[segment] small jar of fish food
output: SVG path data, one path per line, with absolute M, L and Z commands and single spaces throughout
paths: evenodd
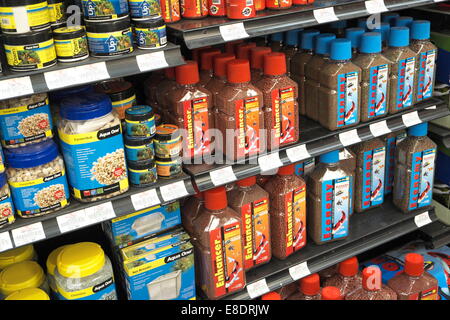
M 154 18 L 161 17 L 161 10 L 160 1 L 156 0 L 128 0 L 129 5 L 130 9 L 130 13 L 132 20 L 145 20 L 150 18 Z
M 129 108 L 125 111 L 126 133 L 129 137 L 135 137 L 133 138 L 142 137 L 154 137 L 156 130 L 154 113 L 153 109 L 149 106 L 144 105 L 140 105 Z
M 133 162 L 129 162 L 128 165 L 130 183 L 136 187 L 145 187 L 153 184 L 157 182 L 158 176 L 156 166 L 154 161 L 143 162 L 137 163 Z
M 5 173 L 1 173 L 0 176 L 0 227 L 11 224 L 15 221 L 14 210 L 14 206 L 13 204 L 9 187 Z
M 2 0 L 0 3 L 0 14 L 1 28 L 3 33 L 23 33 L 48 29 L 51 23 L 48 8 L 48 4 L 46 0 Z
M 121 55 L 131 53 L 133 50 L 133 37 L 131 25 L 128 18 L 122 20 L 99 22 L 95 22 L 85 21 L 89 48 L 91 56 L 100 57 L 104 57 Z
M 153 139 L 152 137 L 140 138 L 131 138 L 125 134 L 124 143 L 125 141 L 125 148 L 126 158 L 128 163 L 134 163 L 145 162 L 154 160 L 154 155 L 155 155 Z
M 155 49 L 163 47 L 167 45 L 166 25 L 163 19 L 160 17 L 158 18 L 139 21 L 134 21 L 134 26 L 135 40 L 138 48 L 143 49 Z
M 48 8 L 49 16 L 52 27 L 53 28 L 60 26 L 62 26 L 66 21 L 66 7 L 65 0 L 47 0 L 48 4 Z
M 53 30 L 53 34 L 58 61 L 63 62 L 73 62 L 83 60 L 89 57 L 88 45 L 87 40 L 86 33 L 83 27 L 77 26 L 72 27 L 63 27 Z
M 129 14 L 128 0 L 81 0 L 82 8 L 85 21 L 89 20 L 94 21 L 107 21 L 127 18 Z

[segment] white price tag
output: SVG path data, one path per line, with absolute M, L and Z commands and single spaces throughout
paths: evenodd
M 26 76 L 28 77 L 24 77 L 2 80 L 0 82 L 0 100 L 6 99 L 19 96 L 33 94 L 34 92 L 31 81 L 30 77 Z
M 86 215 L 89 220 L 90 224 L 93 224 L 101 222 L 112 219 L 116 216 L 115 212 L 113 208 L 112 203 L 110 200 L 109 202 L 103 203 L 99 205 L 85 209 Z
M 433 110 L 437 108 L 437 107 L 435 104 L 434 106 L 426 107 L 425 109 L 429 110 Z
M 43 228 L 42 222 L 38 222 L 33 224 L 28 225 L 12 230 L 12 235 L 15 246 L 17 247 L 21 246 L 41 240 L 46 238 Z
M 297 265 L 290 268 L 289 267 L 289 272 L 291 276 L 294 281 L 302 278 L 307 276 L 311 274 L 311 273 L 307 265 L 307 261 L 306 261 Z
M 4 232 L 0 233 L 0 252 L 2 252 L 13 248 L 12 242 L 10 237 L 9 232 Z
M 139 68 L 141 72 L 165 68 L 169 66 L 166 60 L 165 56 L 164 51 L 157 51 L 159 52 L 154 52 L 136 56 L 136 60 Z
M 393 131 L 388 128 L 387 123 L 385 120 L 371 124 L 370 125 L 369 127 L 372 135 L 375 137 L 381 136 L 385 134 L 391 133 Z
M 160 187 L 160 191 L 163 199 L 165 202 L 184 197 L 188 195 L 189 194 L 186 188 L 184 181 L 179 181 L 174 183 Z
M 253 299 L 262 295 L 270 291 L 267 285 L 266 280 L 265 278 L 249 284 L 247 286 L 247 291 L 251 299 Z
M 364 2 L 367 10 L 369 14 L 375 14 L 388 11 L 387 7 L 385 5 L 384 0 L 369 0 Z
M 448 0 L 432 0 L 435 2 L 443 2 Z
M 415 223 L 419 229 L 421 227 L 429 224 L 433 222 L 429 216 L 429 212 L 427 210 L 426 212 L 416 215 L 414 218 Z
M 227 167 L 216 170 L 210 172 L 210 177 L 214 185 L 217 186 L 223 185 L 230 182 L 236 181 L 237 179 L 232 168 L 232 165 Z
M 86 211 L 83 209 L 59 216 L 56 218 L 58 226 L 59 229 L 61 233 L 64 233 L 69 232 L 73 230 L 79 229 L 88 225 L 89 225 L 90 221 L 86 215 Z
M 357 130 L 358 129 L 355 129 L 345 132 L 339 134 L 339 139 L 342 144 L 344 147 L 347 146 L 361 142 L 361 140 L 358 135 Z
M 335 7 L 327 7 L 329 8 L 318 9 L 314 10 L 313 13 L 315 18 L 319 24 L 324 23 L 326 23 L 339 20 L 335 13 L 334 8 Z
M 408 127 L 419 124 L 423 121 L 420 120 L 420 119 L 417 111 L 416 111 L 402 115 L 402 119 L 405 126 Z
M 219 26 L 219 30 L 221 35 L 225 42 L 226 41 L 230 41 L 249 37 L 249 34 L 246 32 L 244 24 L 241 22 L 237 23 Z
M 151 189 L 131 196 L 131 200 L 135 210 L 137 211 L 154 206 L 160 204 L 160 200 L 157 194 L 156 189 Z
M 311 158 L 311 156 L 307 149 L 305 144 L 303 144 L 286 150 L 286 153 L 290 161 L 293 163 L 309 158 Z
M 85 65 L 64 69 L 47 72 L 44 73 L 45 80 L 47 85 L 50 90 L 71 86 L 79 84 L 88 83 L 102 80 L 110 78 L 105 62 L 101 62 L 92 64 Z
M 258 160 L 259 165 L 261 172 L 266 172 L 280 167 L 284 165 L 283 164 L 279 156 L 279 152 L 275 152 L 270 154 L 259 157 Z

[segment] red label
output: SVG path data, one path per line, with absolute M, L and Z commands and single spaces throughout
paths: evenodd
M 121 176 L 123 174 L 124 170 L 123 168 L 116 168 L 114 171 L 114 175 L 117 177 Z
M 210 152 L 209 122 L 208 113 L 208 98 L 205 97 L 195 99 L 186 101 L 183 102 L 184 114 L 184 128 L 187 132 L 187 136 L 183 140 L 184 147 L 190 157 L 206 154 Z
M 209 8 L 209 15 L 212 16 L 224 16 L 226 15 L 226 11 L 225 0 L 208 0 Z
M 280 8 L 288 8 L 292 6 L 292 0 L 266 0 L 266 7 L 269 8 L 275 9 Z
M 38 124 L 39 128 L 43 129 L 49 126 L 49 124 L 48 120 L 45 119 L 38 122 Z
M 11 215 L 12 213 L 11 209 L 7 208 L 5 208 L 2 212 L 2 216 L 5 217 L 7 217 Z
M 411 295 L 408 298 L 408 300 L 439 300 L 438 289 L 438 287 L 436 286 L 422 291 L 418 293 Z
M 207 0 L 181 0 L 181 15 L 186 18 L 196 18 L 203 17 L 208 15 L 208 7 Z
M 181 18 L 180 11 L 180 7 L 179 0 L 160 0 L 160 4 L 161 8 L 162 16 L 165 22 L 168 23 L 179 21 Z
M 60 199 L 64 197 L 64 192 L 61 190 L 59 190 L 54 193 L 54 198 L 56 199 Z
M 254 17 L 256 16 L 256 12 L 255 5 L 253 0 L 227 0 L 226 3 L 227 17 L 231 19 L 245 19 L 249 18 Z
M 271 130 L 270 135 L 272 139 L 272 148 L 278 146 L 294 142 L 296 141 L 295 136 L 295 124 L 297 120 L 295 117 L 295 93 L 293 87 L 289 87 L 278 90 L 274 90 L 271 92 L 272 100 L 272 110 L 273 124 L 272 128 L 266 128 Z
M 306 245 L 306 200 L 305 202 L 306 192 L 305 187 L 301 187 L 285 195 L 285 216 L 287 228 L 286 229 L 286 256 L 288 256 L 294 252 L 302 248 Z
M 239 158 L 256 154 L 260 151 L 260 118 L 259 114 L 260 110 L 260 106 L 258 97 L 252 97 L 241 100 L 237 100 L 235 103 L 236 109 L 236 125 L 237 133 L 236 137 L 237 139 L 236 143 L 237 157 Z

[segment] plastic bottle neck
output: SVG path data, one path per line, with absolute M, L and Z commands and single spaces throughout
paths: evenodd
M 182 87 L 186 89 L 195 89 L 197 85 L 198 84 L 182 84 L 184 85 L 179 85 Z
M 280 78 L 286 76 L 285 72 L 284 74 L 278 75 L 270 75 L 264 74 L 264 77 L 272 79 L 275 79 Z
M 227 82 L 230 86 L 239 88 L 240 87 L 245 87 L 249 85 L 250 83 L 250 81 L 246 82 L 242 82 L 238 83 Z

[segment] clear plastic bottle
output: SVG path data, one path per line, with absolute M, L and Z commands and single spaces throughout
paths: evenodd
M 264 55 L 271 53 L 272 51 L 270 47 L 255 47 L 250 49 L 250 57 L 251 77 L 251 81 L 254 85 L 262 78 L 263 74 L 264 59 Z
M 237 46 L 236 49 L 236 58 L 239 59 L 250 60 L 250 50 L 255 47 L 256 47 L 256 43 L 254 42 L 246 42 L 248 43 L 243 43 Z
M 358 289 L 362 287 L 362 277 L 359 271 L 359 266 L 358 261 L 356 257 L 352 257 L 339 263 L 338 266 L 338 273 L 326 280 L 324 286 L 333 286 L 338 287 L 343 298 L 344 297 Z
M 343 300 L 343 296 L 340 294 L 340 290 L 337 288 L 332 286 L 328 286 L 323 288 L 321 293 L 322 297 L 322 300 Z
M 214 109 L 216 104 L 215 101 L 216 97 L 221 93 L 221 91 L 226 84 L 226 63 L 234 59 L 235 59 L 235 54 L 224 53 L 220 54 L 214 56 L 213 61 L 214 72 L 214 76 L 205 86 L 206 89 L 210 91 L 213 97 L 213 107 Z
M 279 32 L 270 35 L 270 46 L 272 50 L 272 52 L 277 52 L 282 51 L 282 50 L 284 46 L 284 34 L 283 32 Z
M 384 53 L 388 47 L 388 43 L 390 30 L 390 24 L 386 22 L 381 22 L 379 26 L 372 31 L 381 33 L 382 41 L 382 52 Z
M 194 228 L 193 221 L 198 215 L 204 205 L 204 196 L 202 192 L 198 192 L 193 196 L 187 199 L 183 206 L 181 206 L 181 215 L 182 223 L 183 227 L 190 236 L 193 241 L 195 241 L 194 234 Z
M 287 32 L 286 33 L 286 42 L 284 47 L 282 51 L 285 55 L 286 59 L 287 73 L 288 76 L 290 76 L 290 70 L 291 60 L 294 55 L 298 52 L 299 48 L 299 38 L 301 33 L 303 29 L 298 29 L 294 30 L 291 30 Z
M 300 284 L 299 291 L 291 295 L 287 300 L 321 300 L 320 285 L 320 276 L 316 273 L 300 279 Z
M 365 33 L 365 29 L 356 27 L 354 28 L 347 28 L 345 31 L 345 38 L 349 39 L 351 41 L 352 53 L 352 57 L 354 60 L 357 56 L 360 45 L 361 36 Z
M 175 68 L 167 68 L 164 70 L 165 74 L 165 78 L 158 87 L 159 92 L 156 96 L 157 103 L 160 108 L 162 112 L 162 117 L 167 120 L 170 114 L 169 107 L 169 98 L 173 91 L 178 85 L 175 79 Z
M 362 272 L 362 287 L 350 293 L 345 296 L 345 300 L 397 300 L 397 294 L 390 288 L 382 283 L 382 277 L 381 270 L 376 266 L 369 266 L 371 267 L 364 268 Z
M 213 77 L 213 58 L 216 54 L 217 55 L 221 53 L 220 49 L 212 48 L 202 51 L 200 54 L 200 69 L 199 76 L 200 74 L 200 79 L 199 81 L 200 85 L 205 86 Z

